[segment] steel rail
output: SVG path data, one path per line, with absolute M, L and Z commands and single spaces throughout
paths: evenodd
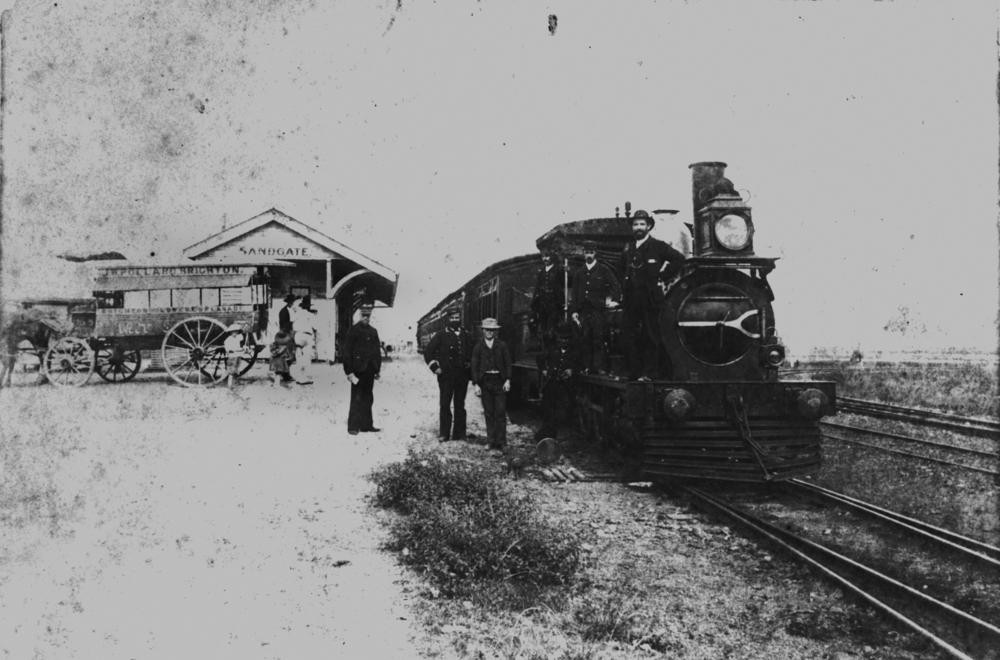
M 964 557 L 982 562 L 996 569 L 1000 569 L 1000 548 L 964 536 L 923 522 L 861 500 L 797 479 L 791 479 L 781 485 L 794 494 L 806 493 L 847 508 L 853 511 L 869 515 L 923 538 L 958 552 Z
M 996 452 L 990 452 L 976 449 L 972 449 L 904 435 L 895 433 L 824 420 L 820 420 L 819 424 L 835 428 L 847 430 L 900 440 L 944 450 L 970 454 L 979 457 L 991 459 L 996 459 L 998 455 Z
M 997 648 L 1000 644 L 1000 629 L 952 606 L 931 597 L 890 577 L 820 545 L 791 533 L 740 510 L 723 501 L 695 488 L 685 487 L 683 491 L 699 502 L 739 523 L 767 539 L 832 580 L 846 590 L 866 601 L 877 609 L 926 639 L 951 657 L 970 660 L 974 657 L 965 651 L 974 652 L 978 649 L 960 649 L 874 595 L 840 572 L 853 572 L 862 576 L 866 584 L 877 584 L 922 605 L 937 614 L 942 615 L 968 629 L 985 648 Z
M 821 437 L 857 445 L 873 449 L 880 451 L 928 461 L 994 476 L 1000 476 L 1000 471 L 963 464 L 895 449 L 839 436 L 823 433 Z
M 852 412 L 887 419 L 911 422 L 960 432 L 981 437 L 996 439 L 1000 438 L 1000 422 L 986 419 L 967 417 L 927 410 L 847 397 L 839 396 L 837 400 L 838 409 L 842 412 Z

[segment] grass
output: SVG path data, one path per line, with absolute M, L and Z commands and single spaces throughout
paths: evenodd
M 568 526 L 556 524 L 541 516 L 527 495 L 514 491 L 498 474 L 482 466 L 459 460 L 447 460 L 437 453 L 412 451 L 404 461 L 386 466 L 374 472 L 371 477 L 376 485 L 375 501 L 378 506 L 390 508 L 402 514 L 392 525 L 389 549 L 399 552 L 403 562 L 419 570 L 446 596 L 468 598 L 478 605 L 504 606 L 515 609 L 533 606 L 545 597 L 549 588 L 569 585 L 581 562 L 580 540 Z
M 870 368 L 844 365 L 817 370 L 814 375 L 819 378 L 833 380 L 838 384 L 838 395 L 946 411 L 969 416 L 995 417 L 1000 401 L 998 394 L 998 376 L 996 370 L 980 365 L 895 365 Z

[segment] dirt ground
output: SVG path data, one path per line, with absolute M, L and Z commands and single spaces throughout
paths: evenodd
M 341 366 L 313 365 L 316 384 L 289 390 L 270 387 L 262 367 L 254 367 L 251 381 L 234 391 L 185 389 L 164 378 L 116 385 L 95 381 L 79 389 L 25 386 L 0 391 L 0 537 L 0 658 L 414 658 L 411 605 L 400 584 L 401 572 L 393 558 L 377 550 L 385 534 L 363 499 L 372 486 L 364 477 L 374 466 L 403 456 L 414 432 L 414 411 L 426 407 L 425 392 L 435 389 L 431 378 L 414 388 L 415 380 L 430 374 L 389 362 L 376 386 L 375 420 L 382 433 L 346 434 L 348 387 Z
M 348 386 L 340 366 L 313 365 L 315 385 L 293 389 L 271 388 L 260 366 L 237 391 L 184 389 L 161 377 L 116 386 L 97 381 L 77 390 L 25 385 L 0 391 L 0 536 L 0 658 L 280 658 L 551 657 L 578 658 L 672 657 L 791 658 L 920 657 L 895 647 L 893 633 L 805 573 L 674 501 L 614 483 L 553 484 L 526 477 L 520 482 L 547 515 L 577 524 L 586 542 L 587 566 L 580 586 L 562 613 L 546 607 L 506 614 L 439 599 L 420 577 L 402 568 L 382 549 L 389 513 L 372 510 L 366 499 L 373 486 L 365 477 L 377 465 L 402 458 L 410 446 L 436 446 L 436 382 L 416 355 L 386 363 L 375 391 L 374 419 L 383 432 L 351 436 L 346 433 Z M 471 443 L 448 443 L 446 453 L 500 466 L 500 458 Z M 483 437 L 481 408 L 469 393 L 470 431 Z M 511 424 L 511 441 L 526 440 L 531 429 Z M 609 614 L 614 634 L 593 636 L 608 628 Z

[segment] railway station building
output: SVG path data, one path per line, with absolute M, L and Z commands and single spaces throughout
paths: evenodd
M 364 302 L 391 308 L 394 302 L 399 276 L 395 271 L 276 209 L 272 208 L 260 214 L 208 237 L 184 249 L 182 254 L 192 261 L 209 263 L 272 264 L 276 261 L 287 262 L 290 267 L 269 267 L 272 302 L 268 320 L 268 337 L 277 331 L 278 313 L 287 294 L 311 296 L 313 308 L 317 310 L 315 322 L 317 357 L 322 360 L 335 360 L 337 340 L 351 325 L 358 306 Z

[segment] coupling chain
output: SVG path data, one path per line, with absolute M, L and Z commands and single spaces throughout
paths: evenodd
M 774 477 L 766 466 L 764 460 L 766 452 L 762 446 L 753 439 L 750 424 L 742 395 L 730 393 L 727 397 L 734 422 L 741 439 L 748 447 L 763 472 L 765 480 L 769 481 Z

